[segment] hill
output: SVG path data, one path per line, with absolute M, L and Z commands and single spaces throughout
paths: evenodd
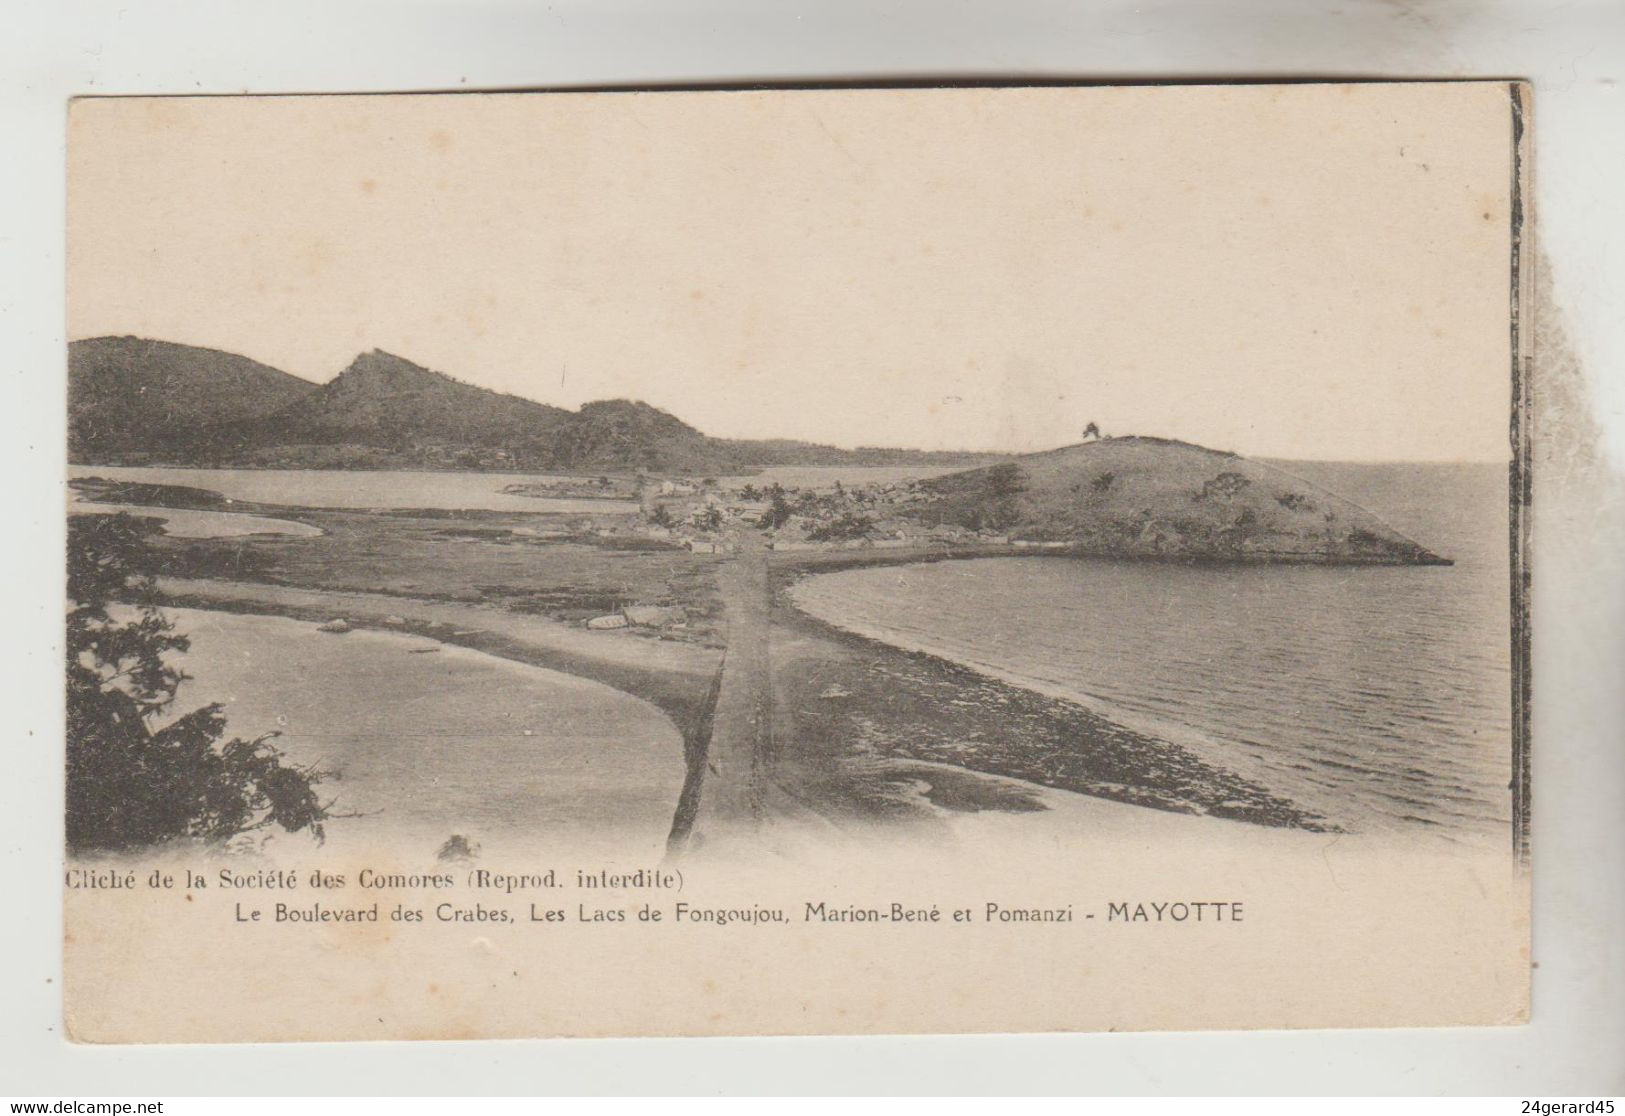
M 926 522 L 1009 533 L 1013 538 L 1064 542 L 1077 552 L 1116 557 L 1241 561 L 1360 562 L 1439 564 L 1445 561 L 1354 504 L 1276 467 L 1187 443 L 1148 437 L 1120 437 L 1029 455 L 990 467 L 955 473 L 919 483 L 924 499 L 908 513 Z
M 315 384 L 239 355 L 205 348 L 125 336 L 107 336 L 75 341 L 69 345 L 68 380 L 68 437 L 70 458 L 77 461 L 137 455 L 185 459 L 197 431 L 223 423 L 255 419 L 277 412 L 317 388 Z
M 562 428 L 556 443 L 553 464 L 556 468 L 594 472 L 634 469 L 656 472 L 695 474 L 732 472 L 740 466 L 740 460 L 725 441 L 709 437 L 671 414 L 642 402 L 620 399 L 586 403 Z
M 724 443 L 741 468 L 762 468 L 776 466 L 856 466 L 867 467 L 944 465 L 965 467 L 994 463 L 1008 459 L 1008 454 L 955 451 L 937 451 L 889 447 L 860 446 L 852 449 L 786 439 L 762 439 L 758 440 L 730 440 Z
M 642 471 L 695 475 L 746 473 L 774 465 L 978 464 L 997 456 L 866 448 L 854 450 L 787 440 L 733 440 L 710 437 L 669 413 L 642 402 L 620 399 L 586 403 L 576 412 L 465 383 L 379 349 L 361 354 L 331 382 L 319 386 L 236 355 L 134 338 L 104 338 L 73 343 L 70 407 L 75 417 L 69 455 L 76 462 L 110 464 L 127 462 L 295 468 L 415 468 L 608 473 Z
M 360 355 L 333 380 L 265 417 L 221 425 L 210 433 L 209 448 L 216 457 L 269 463 L 268 459 L 304 458 L 332 464 L 334 456 L 384 459 L 401 455 L 425 464 L 443 456 L 448 464 L 478 465 L 502 455 L 513 462 L 547 456 L 556 432 L 572 415 L 563 409 L 467 384 L 376 348 Z

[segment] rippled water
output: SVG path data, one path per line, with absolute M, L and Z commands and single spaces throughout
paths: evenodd
M 1510 670 L 1506 479 L 1499 466 L 1282 465 L 1361 503 L 1424 545 L 1457 561 L 1453 567 L 1207 567 L 1056 558 L 1001 558 L 836 572 L 807 579 L 793 590 L 802 608 L 838 626 L 961 662 L 1027 686 L 1079 701 L 1126 725 L 1167 738 L 1270 788 L 1353 832 L 1428 829 L 1451 837 L 1503 833 L 1509 820 Z

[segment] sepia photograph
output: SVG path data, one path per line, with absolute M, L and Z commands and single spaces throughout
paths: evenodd
M 69 112 L 66 581 L 65 994 L 70 1035 L 82 1043 L 1506 1024 L 1527 1018 L 1529 987 L 1529 330 L 1528 87 L 1488 82 L 1207 86 L 838 88 L 304 97 L 79 98 Z

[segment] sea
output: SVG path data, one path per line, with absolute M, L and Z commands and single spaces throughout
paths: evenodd
M 839 628 L 954 661 L 1020 686 L 1074 701 L 1123 725 L 1174 743 L 1294 801 L 1351 833 L 1426 834 L 1446 841 L 1477 844 L 1506 837 L 1510 827 L 1511 704 L 1507 471 L 1502 465 L 1273 462 L 1277 467 L 1359 503 L 1401 532 L 1456 563 L 1445 567 L 1209 566 L 1052 557 L 995 558 L 840 571 L 806 578 L 792 589 L 797 606 Z

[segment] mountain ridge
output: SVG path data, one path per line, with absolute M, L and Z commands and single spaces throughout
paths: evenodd
M 971 466 L 919 482 L 896 512 L 925 524 L 1061 545 L 1078 553 L 1117 557 L 1241 561 L 1442 563 L 1441 559 L 1357 505 L 1273 465 L 1173 439 L 1145 436 L 1106 438 L 1025 455 L 960 455 L 898 450 L 849 450 L 790 440 L 717 439 L 647 402 L 626 399 L 592 400 L 574 411 L 472 385 L 378 348 L 359 354 L 334 379 L 320 385 L 228 352 L 120 336 L 73 342 L 69 362 L 70 459 L 83 464 L 129 463 L 304 468 L 412 468 L 589 473 L 640 472 L 716 476 L 747 473 L 772 465 L 933 463 Z
M 132 337 L 77 339 L 69 345 L 70 459 L 82 464 L 156 464 L 312 468 L 428 468 L 500 471 L 651 471 L 690 474 L 746 473 L 776 465 L 974 464 L 1002 459 L 1001 455 L 866 447 L 851 449 L 785 439 L 726 439 L 707 435 L 675 416 L 640 400 L 591 400 L 576 411 L 479 387 L 378 348 L 361 353 L 327 383 L 313 382 L 226 352 Z M 233 362 L 258 370 L 264 385 L 217 400 L 202 369 L 219 365 L 235 383 L 253 379 Z M 143 365 L 128 355 L 108 361 L 102 349 L 152 353 Z M 140 383 L 120 389 L 119 374 L 140 365 Z M 167 361 L 188 374 L 165 376 L 162 367 Z M 182 417 L 178 422 L 155 421 L 168 412 Z
M 226 351 L 125 335 L 96 337 L 69 343 L 68 436 L 70 458 L 140 452 L 149 444 L 188 440 L 196 430 L 224 422 L 249 419 L 279 410 L 318 385 L 246 357 Z
M 571 414 L 564 409 L 470 385 L 378 348 L 358 355 L 338 376 L 275 412 L 232 424 L 213 432 L 212 440 L 222 449 L 240 451 L 292 445 L 360 445 L 376 450 L 401 451 L 426 440 L 465 451 L 482 447 L 522 455 L 534 453 Z

